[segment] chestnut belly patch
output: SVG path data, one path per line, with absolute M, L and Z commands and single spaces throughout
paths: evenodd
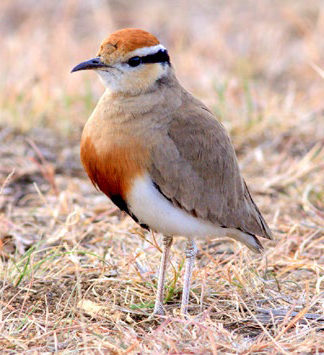
M 90 179 L 94 185 L 108 196 L 119 208 L 127 213 L 138 223 L 138 219 L 129 210 L 127 204 L 127 195 L 132 185 L 133 179 L 146 173 L 149 160 L 147 151 L 141 145 L 131 141 L 123 145 L 109 145 L 110 149 L 102 150 L 99 155 L 91 139 L 88 137 L 82 140 L 81 147 L 81 160 L 86 171 Z M 148 228 L 144 224 L 143 227 Z

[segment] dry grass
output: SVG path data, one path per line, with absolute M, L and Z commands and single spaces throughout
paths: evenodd
M 17 0 L 0 2 L 1 63 L 0 94 L 1 113 L 0 122 L 0 346 L 2 353 L 40 352 L 133 353 L 324 353 L 324 173 L 324 71 L 324 2 L 314 0 L 258 1 L 150 1 L 51 1 Z M 147 319 L 153 305 L 160 252 L 152 236 L 144 232 L 91 187 L 80 166 L 78 148 L 81 128 L 103 90 L 94 73 L 68 74 L 72 66 L 96 53 L 99 42 L 111 31 L 124 26 L 146 28 L 159 36 L 168 47 L 179 77 L 185 86 L 206 102 L 229 129 L 245 176 L 258 203 L 276 236 L 276 242 L 265 242 L 266 252 L 261 256 L 256 256 L 240 245 L 228 240 L 199 241 L 199 255 L 193 277 L 191 320 L 182 320 L 178 313 L 182 283 L 183 241 L 180 237 L 173 248 L 166 295 L 168 315 L 158 320 Z

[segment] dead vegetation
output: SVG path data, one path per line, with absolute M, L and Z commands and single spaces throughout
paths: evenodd
M 38 4 L 33 0 L 0 3 L 2 48 L 1 52 L 0 101 L 0 349 L 5 353 L 39 352 L 134 353 L 319 353 L 324 352 L 324 90 L 323 57 L 324 6 L 321 1 L 206 1 L 202 2 L 86 1 L 44 1 Z M 166 296 L 168 315 L 158 320 L 149 319 L 156 289 L 156 274 L 160 257 L 159 238 L 143 231 L 119 211 L 91 186 L 79 163 L 79 138 L 82 127 L 103 89 L 94 74 L 70 76 L 72 66 L 96 53 L 97 45 L 111 31 L 124 26 L 146 28 L 159 36 L 168 48 L 178 74 L 184 85 L 207 103 L 230 131 L 244 175 L 276 237 L 274 242 L 265 242 L 266 252 L 261 256 L 254 255 L 242 246 L 228 240 L 199 241 L 199 256 L 193 276 L 191 320 L 182 320 L 178 313 L 182 283 L 183 240 L 179 237 L 172 250 L 172 264 L 169 269 Z

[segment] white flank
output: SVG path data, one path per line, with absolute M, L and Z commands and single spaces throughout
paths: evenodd
M 140 223 L 146 224 L 153 230 L 168 236 L 203 237 L 230 237 L 239 241 L 245 244 L 251 249 L 255 251 L 259 251 L 260 247 L 256 242 L 254 237 L 235 229 L 229 228 L 223 228 L 209 222 L 193 216 L 178 207 L 175 206 L 160 193 L 155 187 L 149 176 L 145 175 L 134 180 L 132 188 L 128 196 L 127 203 L 130 210 L 138 219 Z

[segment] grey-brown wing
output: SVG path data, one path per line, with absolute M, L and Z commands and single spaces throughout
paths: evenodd
M 254 202 L 240 173 L 234 149 L 224 128 L 205 107 L 196 100 L 189 104 L 183 105 L 173 115 L 168 127 L 167 133 L 153 148 L 152 164 L 150 174 L 154 182 L 165 196 L 175 204 L 193 215 L 221 226 L 239 229 L 247 233 L 271 239 L 271 232 Z

